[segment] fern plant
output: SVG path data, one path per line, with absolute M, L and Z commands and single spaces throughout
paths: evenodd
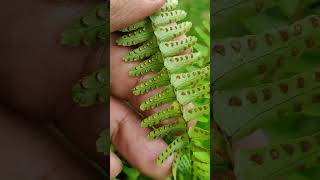
M 298 0 L 293 1 L 281 0 L 250 0 L 235 3 L 231 1 L 216 1 L 214 15 L 214 44 L 211 49 L 215 68 L 213 72 L 214 106 L 214 117 L 217 134 L 213 139 L 217 141 L 215 145 L 214 157 L 221 158 L 213 163 L 216 175 L 227 178 L 223 173 L 232 170 L 237 180 L 294 179 L 319 179 L 320 176 L 313 176 L 308 173 L 319 169 L 320 141 L 319 114 L 318 110 L 320 106 L 319 91 L 320 79 L 319 62 L 314 60 L 319 58 L 320 28 L 320 17 L 317 9 L 319 1 L 315 0 L 302 1 Z M 235 144 L 258 130 L 262 130 L 268 141 L 262 147 L 257 147 L 238 149 L 233 148 Z M 319 122 L 313 127 L 306 125 L 315 121 Z M 277 126 L 283 127 L 280 131 Z M 232 28 L 237 25 L 237 29 Z
M 192 27 L 192 22 L 181 22 L 186 16 L 186 12 L 182 10 L 176 9 L 178 5 L 178 0 L 168 0 L 158 12 L 144 20 L 128 27 L 121 31 L 125 34 L 116 41 L 119 46 L 138 46 L 137 48 L 123 56 L 123 60 L 128 63 L 132 62 L 141 61 L 142 62 L 128 72 L 129 76 L 142 76 L 151 72 L 157 74 L 133 88 L 132 93 L 137 96 L 144 94 L 156 89 L 161 89 L 160 92 L 150 97 L 140 104 L 140 109 L 143 111 L 150 110 L 165 104 L 168 105 L 159 111 L 143 119 L 141 123 L 141 127 L 146 128 L 148 127 L 154 129 L 149 134 L 147 138 L 150 140 L 163 137 L 170 143 L 166 149 L 160 154 L 157 160 L 157 164 L 161 165 L 169 156 L 173 155 L 174 157 L 172 168 L 173 179 L 210 179 L 210 131 L 209 126 L 205 127 L 201 121 L 209 121 L 210 107 L 210 70 L 209 59 L 200 52 L 194 51 L 190 53 L 186 53 L 185 51 L 192 48 L 197 41 L 197 37 L 189 36 L 182 38 L 177 38 L 187 33 Z M 190 126 L 189 122 L 196 119 L 198 122 L 196 126 Z M 163 125 L 162 122 L 169 119 L 175 119 L 171 123 Z

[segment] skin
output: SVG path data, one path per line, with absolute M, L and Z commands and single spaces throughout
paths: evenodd
M 120 47 L 115 44 L 115 40 L 120 36 L 116 31 L 141 20 L 152 14 L 162 6 L 166 2 L 162 0 L 111 0 L 110 15 L 111 15 L 110 24 L 111 35 L 110 42 L 110 90 L 111 94 L 110 103 L 110 122 L 110 136 L 112 144 L 114 144 L 118 152 L 125 158 L 135 167 L 145 174 L 156 179 L 164 179 L 170 174 L 172 161 L 172 156 L 160 167 L 157 166 L 155 162 L 160 153 L 165 149 L 167 145 L 164 141 L 160 139 L 149 141 L 145 138 L 150 130 L 146 129 L 140 128 L 140 118 L 136 112 L 139 111 L 139 107 L 142 101 L 143 100 L 160 90 L 155 90 L 144 95 L 138 96 L 134 96 L 132 93 L 132 88 L 142 81 L 149 78 L 152 74 L 140 77 L 128 77 L 128 71 L 138 63 L 126 63 L 122 61 L 122 55 L 129 51 L 132 49 L 125 47 Z M 121 163 L 116 155 L 112 154 L 110 160 L 110 173 L 112 177 L 116 176 L 121 170 Z M 144 115 L 151 115 L 155 110 L 152 111 L 140 112 Z M 122 101 L 125 100 L 131 104 L 130 108 Z
M 61 46 L 59 42 L 62 31 L 72 20 L 85 12 L 93 5 L 100 1 L 89 0 L 69 1 L 44 1 L 36 0 L 31 3 L 25 1 L 21 2 L 16 0 L 4 2 L 0 13 L 2 27 L 0 35 L 1 42 L 0 55 L 0 81 L 3 85 L 0 89 L 0 141 L 1 145 L 0 156 L 0 179 L 45 179 L 54 180 L 75 179 L 80 180 L 103 179 L 103 175 L 86 161 L 57 138 L 57 133 L 48 128 L 54 126 L 72 143 L 73 148 L 82 153 L 86 157 L 98 163 L 101 167 L 105 166 L 105 157 L 97 153 L 95 142 L 100 132 L 108 126 L 107 118 L 108 114 L 105 105 L 99 105 L 88 108 L 81 108 L 72 102 L 71 88 L 74 83 L 83 76 L 94 71 L 108 62 L 103 58 L 104 48 L 102 44 L 95 48 L 81 47 L 73 48 Z M 155 161 L 158 156 L 167 146 L 163 140 L 147 141 L 145 137 L 150 130 L 140 128 L 140 119 L 135 110 L 144 98 L 150 94 L 137 97 L 132 96 L 131 89 L 143 78 L 128 78 L 127 74 L 129 69 L 135 65 L 121 62 L 121 56 L 130 48 L 116 47 L 113 40 L 118 36 L 115 31 L 145 18 L 161 7 L 165 0 L 111 0 L 111 17 L 110 28 L 112 33 L 110 40 L 110 79 L 111 83 L 110 94 L 110 130 L 111 140 L 120 154 L 143 173 L 156 179 L 163 179 L 170 174 L 172 158 L 168 159 L 161 168 L 156 166 Z M 120 172 L 122 167 L 121 162 L 115 154 L 110 154 L 110 174 L 113 178 Z M 125 101 L 129 101 L 132 106 L 128 107 Z M 144 112 L 145 115 L 153 112 Z

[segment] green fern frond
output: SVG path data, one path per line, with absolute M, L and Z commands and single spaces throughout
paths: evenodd
M 193 50 L 193 46 L 197 43 L 197 37 L 193 36 L 188 36 L 184 38 L 176 38 L 191 30 L 193 24 L 189 21 L 177 23 L 184 19 L 187 15 L 185 11 L 177 9 L 178 0 L 168 0 L 158 12 L 146 19 L 126 29 L 127 34 L 125 34 L 117 41 L 118 45 L 128 45 L 138 41 L 134 33 L 144 32 L 143 30 L 148 27 L 152 27 L 152 35 L 143 42 L 140 42 L 140 47 L 124 55 L 123 58 L 124 62 L 143 61 L 129 72 L 129 76 L 140 76 L 152 72 L 157 72 L 157 74 L 134 87 L 133 92 L 134 95 L 141 95 L 155 89 L 162 89 L 160 92 L 143 101 L 140 106 L 141 110 L 146 111 L 167 103 L 169 106 L 145 118 L 141 123 L 141 127 L 152 127 L 154 128 L 147 137 L 150 140 L 172 134 L 173 140 L 160 155 L 156 163 L 160 165 L 170 156 L 174 155 L 174 161 L 172 171 L 174 179 L 184 179 L 187 177 L 203 177 L 205 180 L 210 178 L 210 172 L 209 151 L 210 147 L 206 146 L 210 140 L 207 138 L 208 132 L 198 126 L 195 130 L 191 127 L 192 131 L 205 133 L 205 138 L 196 139 L 193 133 L 188 134 L 190 127 L 187 126 L 188 121 L 208 116 L 210 112 L 209 108 L 210 88 L 209 84 L 210 80 L 210 70 L 209 61 L 205 60 L 201 52 L 182 53 L 188 49 Z M 160 125 L 160 123 L 170 118 L 174 118 L 174 121 L 165 125 Z M 190 103 L 194 106 L 190 109 L 186 105 Z M 195 154 L 193 156 L 193 150 L 197 150 Z M 118 43 L 124 41 L 122 40 L 126 39 L 125 43 Z M 207 157 L 207 160 L 202 159 Z
M 240 180 L 251 179 L 272 179 L 278 176 L 285 174 L 290 174 L 290 172 L 300 171 L 313 166 L 318 165 L 318 159 L 320 151 L 319 139 L 320 137 L 319 133 L 309 136 L 289 141 L 285 143 L 266 146 L 265 147 L 251 150 L 244 150 L 239 152 L 236 156 L 236 162 L 235 172 L 237 176 Z M 255 172 L 253 173 L 247 173 L 249 172 Z
M 74 86 L 72 90 L 73 98 L 74 102 L 84 107 L 95 105 L 95 104 L 106 103 L 107 99 L 107 70 L 106 68 L 102 68 L 89 75 L 84 77 L 77 82 Z
M 63 32 L 61 42 L 62 45 L 73 46 L 77 46 L 84 45 L 91 46 L 96 44 L 100 41 L 102 42 L 104 41 L 106 37 L 109 24 L 107 16 L 108 8 L 107 4 L 103 2 L 103 4 L 98 5 L 94 8 L 88 12 L 88 13 L 77 19 Z
M 217 127 L 212 138 L 215 147 L 213 157 L 213 168 L 215 174 L 221 174 L 233 171 L 237 180 L 256 180 L 301 178 L 318 179 L 319 175 L 311 177 L 307 176 L 308 168 L 314 168 L 317 172 L 319 168 L 316 158 L 319 154 L 318 134 L 310 135 L 319 131 L 318 124 L 313 127 L 306 126 L 311 119 L 317 121 L 320 115 L 318 111 L 319 107 L 319 92 L 318 85 L 320 77 L 318 60 L 312 61 L 319 58 L 318 48 L 320 40 L 319 36 L 320 18 L 315 9 L 319 7 L 319 1 L 315 0 L 267 0 L 231 1 L 215 1 L 213 39 L 212 54 L 215 61 L 215 67 L 213 84 L 215 101 L 214 112 L 214 122 Z M 246 137 L 250 135 L 256 138 L 255 131 L 262 130 L 263 135 L 271 142 L 266 142 L 258 148 L 234 148 L 234 144 L 240 143 Z M 268 132 L 268 128 L 273 135 L 272 139 Z M 272 143 L 273 139 L 277 139 L 277 143 Z M 289 131 L 292 135 L 287 137 Z M 194 144 L 201 145 L 198 141 Z
M 100 136 L 97 141 L 96 143 L 97 145 L 97 151 L 104 154 L 105 155 L 109 154 L 110 149 L 109 146 L 110 145 L 109 140 L 109 131 L 107 130 L 105 130 L 101 132 Z

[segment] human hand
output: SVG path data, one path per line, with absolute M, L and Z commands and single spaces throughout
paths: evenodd
M 128 77 L 128 70 L 137 65 L 137 63 L 124 63 L 122 60 L 122 55 L 131 50 L 130 48 L 116 46 L 115 41 L 118 37 L 116 31 L 144 19 L 159 9 L 165 2 L 165 0 L 111 0 L 110 15 L 110 28 L 111 32 L 110 45 L 110 92 L 112 96 L 110 99 L 110 139 L 112 143 L 116 147 L 117 151 L 135 167 L 144 174 L 154 178 L 155 179 L 163 179 L 170 174 L 171 168 L 172 158 L 170 158 L 160 167 L 157 166 L 155 162 L 159 155 L 167 146 L 163 140 L 159 139 L 151 141 L 147 140 L 146 137 L 149 131 L 140 127 L 140 118 L 136 112 L 139 111 L 139 104 L 147 97 L 155 93 L 154 91 L 144 95 L 138 96 L 133 96 L 132 92 L 132 88 L 145 79 L 153 75 L 149 74 L 143 77 Z M 110 173 L 111 177 L 115 177 L 121 170 L 121 161 L 115 154 L 111 153 L 110 158 Z M 148 111 L 146 112 L 139 112 L 145 115 L 150 115 L 153 111 Z M 128 101 L 131 105 L 130 109 L 123 101 Z

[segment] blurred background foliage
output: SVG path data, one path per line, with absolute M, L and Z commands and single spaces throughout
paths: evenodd
M 291 24 L 296 21 L 311 14 L 320 15 L 320 0 L 274 0 L 283 5 L 271 8 L 263 13 L 256 15 L 247 14 L 243 17 L 237 16 L 217 16 L 214 20 L 213 38 L 214 40 L 233 37 L 238 37 L 257 34 L 273 28 Z M 261 128 L 269 143 L 275 144 L 276 143 L 284 143 L 289 140 L 311 135 L 320 131 L 320 123 L 318 114 L 304 115 L 295 113 L 291 113 L 286 117 L 286 121 L 281 121 L 275 122 L 264 127 Z M 290 69 L 290 73 L 285 74 L 285 76 L 281 76 L 281 78 L 288 78 L 295 74 L 307 71 L 315 67 L 319 67 L 320 65 L 319 61 L 320 53 L 318 49 L 312 50 L 305 51 L 298 61 L 295 61 L 289 65 L 287 69 Z M 298 172 L 291 174 L 286 177 L 281 177 L 285 180 L 316 180 L 320 179 L 320 165 Z M 298 13 L 293 16 L 289 16 L 286 12 L 296 12 L 293 10 L 297 10 Z M 313 4 L 305 7 L 300 5 L 299 3 Z M 245 84 L 244 80 L 239 83 Z M 222 5 L 225 2 L 220 1 Z

